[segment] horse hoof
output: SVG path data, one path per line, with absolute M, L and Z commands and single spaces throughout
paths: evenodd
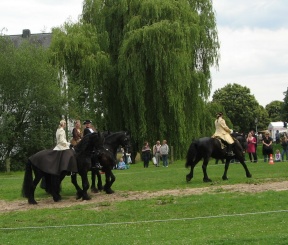
M 212 180 L 208 178 L 209 179 L 204 179 L 203 177 L 203 182 L 212 182 Z
M 34 200 L 28 200 L 28 204 L 30 204 L 34 205 L 39 204 Z
M 62 197 L 61 199 L 61 196 L 56 196 L 58 197 L 53 197 L 54 202 L 58 202 L 61 201 Z
M 77 192 L 76 195 L 76 200 L 77 200 L 81 199 L 83 195 L 82 194 L 82 193 Z
M 107 189 L 106 194 L 113 194 L 115 192 L 112 190 L 108 190 Z
M 190 182 L 192 178 L 187 175 L 186 178 L 186 182 Z
M 84 195 L 82 198 L 82 200 L 91 200 L 91 197 L 87 195 Z
M 222 180 L 226 181 L 224 180 L 228 180 L 229 179 L 225 176 L 223 176 L 222 179 Z
M 249 174 L 245 176 L 247 176 L 247 178 L 252 178 L 252 176 L 253 175 Z
M 91 192 L 94 193 L 99 193 L 99 190 L 96 188 L 91 188 Z

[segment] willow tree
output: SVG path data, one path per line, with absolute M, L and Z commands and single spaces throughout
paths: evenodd
M 141 144 L 144 140 L 155 141 L 159 139 L 167 139 L 170 145 L 174 145 L 176 157 L 182 157 L 186 152 L 192 138 L 196 138 L 204 133 L 200 131 L 204 104 L 209 95 L 211 86 L 210 73 L 210 67 L 218 64 L 218 51 L 219 47 L 215 17 L 211 0 L 85 0 L 83 8 L 83 23 L 88 23 L 96 26 L 99 34 L 108 33 L 109 41 L 108 52 L 110 56 L 113 73 L 103 91 L 104 100 L 107 107 L 107 112 L 104 116 L 108 121 L 110 127 L 114 129 L 126 128 L 131 130 L 134 139 Z
M 67 93 L 67 97 L 69 100 L 67 112 L 71 118 L 91 119 L 96 122 L 99 127 L 102 127 L 101 116 L 105 110 L 105 106 L 103 104 L 102 94 L 104 82 L 109 70 L 109 55 L 103 51 L 104 49 L 100 44 L 106 43 L 102 34 L 102 39 L 99 40 L 97 33 L 96 27 L 89 24 L 65 22 L 60 28 L 53 28 L 53 36 L 50 48 L 52 52 L 52 61 L 54 65 L 58 67 L 60 77 L 63 82 L 63 93 Z

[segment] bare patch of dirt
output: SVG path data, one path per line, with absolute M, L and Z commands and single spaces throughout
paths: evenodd
M 279 191 L 288 190 L 288 181 L 284 181 L 280 182 L 274 182 L 258 184 L 246 184 L 224 185 L 211 186 L 202 188 L 188 188 L 184 189 L 164 190 L 153 192 L 136 192 L 117 191 L 113 194 L 109 195 L 105 194 L 104 192 L 96 194 L 91 194 L 92 199 L 88 201 L 76 200 L 74 196 L 56 203 L 50 196 L 45 199 L 38 200 L 37 197 L 38 205 L 29 205 L 26 199 L 19 201 L 15 201 L 9 202 L 0 200 L 0 212 L 24 211 L 32 209 L 59 208 L 69 207 L 77 205 L 95 204 L 116 202 L 130 200 L 139 200 L 155 198 L 169 195 L 172 196 L 178 196 L 197 195 L 205 193 L 214 193 L 237 192 L 241 192 L 254 193 L 266 191 L 270 190 L 275 191 Z

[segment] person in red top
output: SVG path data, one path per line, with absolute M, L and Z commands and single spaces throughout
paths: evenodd
M 249 156 L 250 161 L 256 163 L 257 163 L 256 145 L 257 141 L 256 143 L 256 138 L 254 137 L 253 136 L 251 132 L 249 132 L 248 135 L 247 140 L 246 138 L 247 142 L 247 152 Z

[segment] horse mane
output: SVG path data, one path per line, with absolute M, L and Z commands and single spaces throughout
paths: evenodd
M 95 147 L 97 143 L 99 144 L 99 137 L 102 138 L 101 134 L 96 132 L 94 132 L 89 134 L 88 134 L 84 136 L 81 140 L 74 148 L 76 153 L 80 153 L 90 151 L 92 151 L 94 147 Z M 101 140 L 100 142 L 103 143 Z

